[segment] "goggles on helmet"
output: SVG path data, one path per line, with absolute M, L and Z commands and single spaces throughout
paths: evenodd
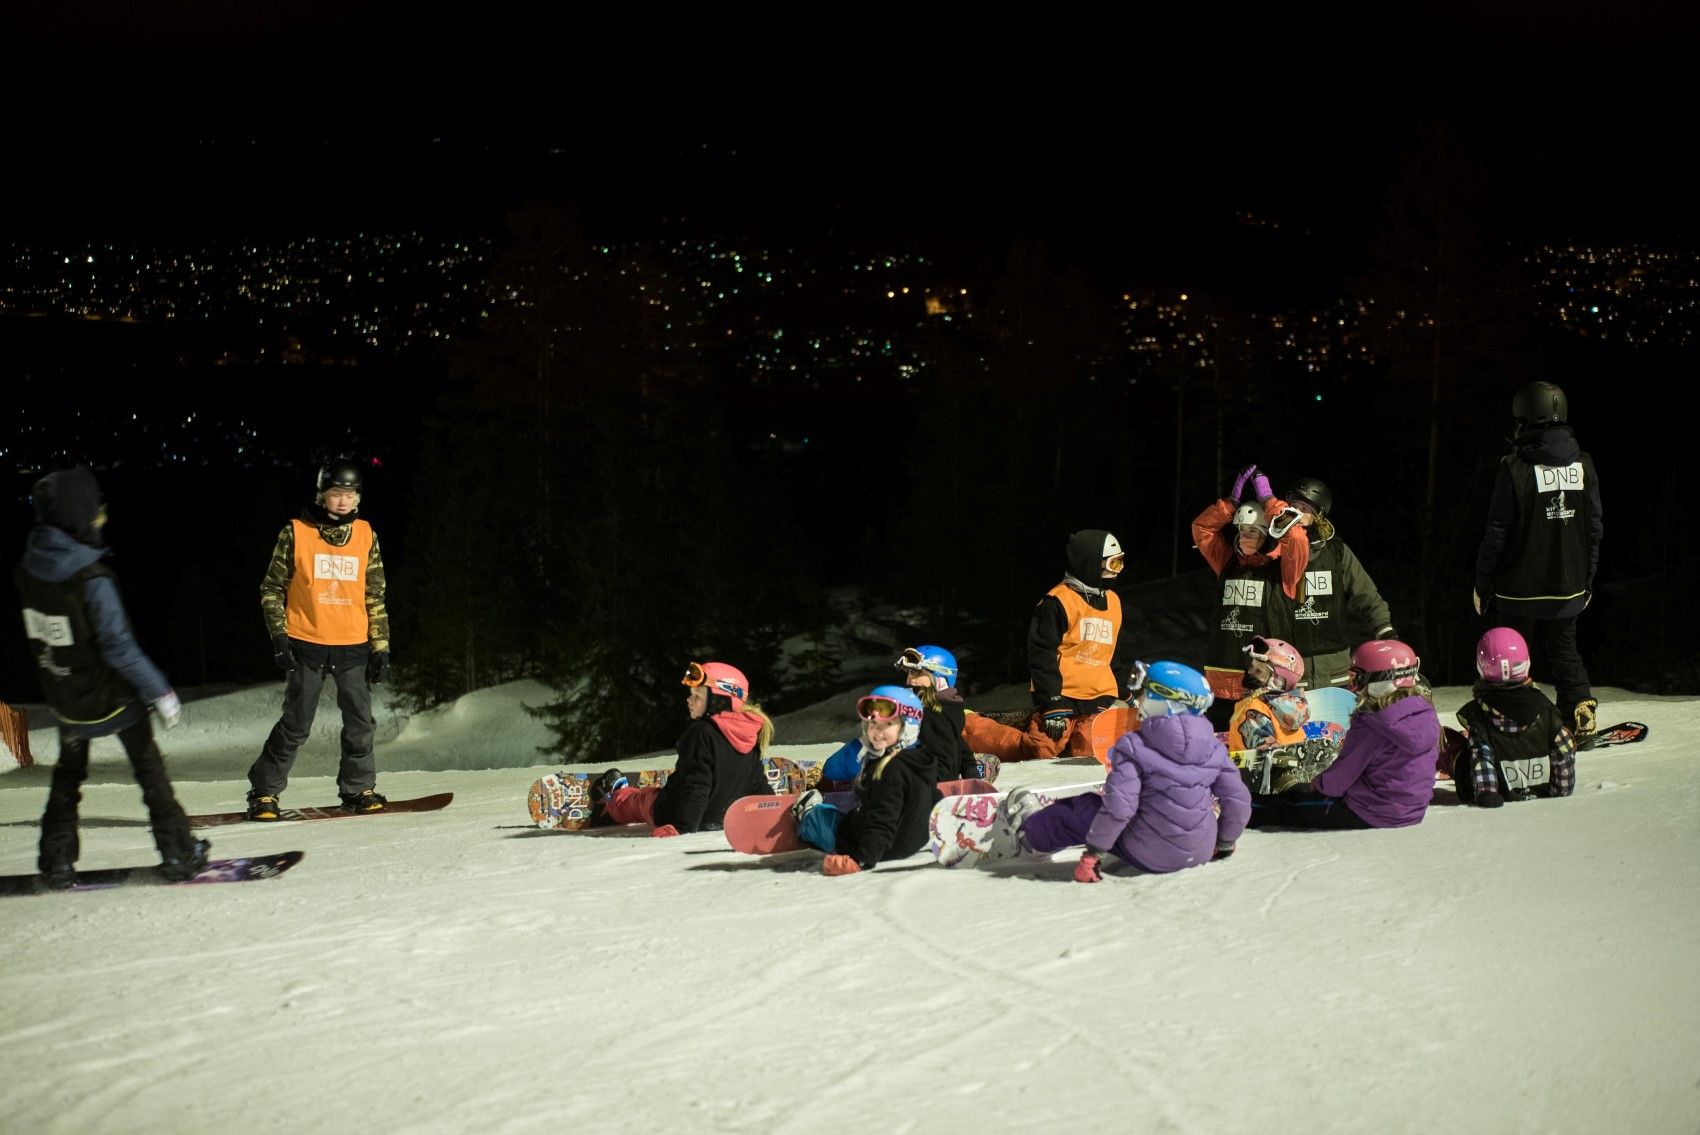
M 1195 694 L 1177 690 L 1147 675 L 1143 683 L 1142 690 L 1164 700 L 1178 703 L 1201 712 L 1208 709 L 1213 699 L 1210 694 Z
M 712 690 L 724 693 L 732 697 L 743 699 L 747 697 L 746 691 L 731 680 L 724 678 L 711 678 L 706 672 L 702 664 L 694 661 L 688 663 L 686 672 L 680 683 L 686 687 L 709 686 Z
M 1420 673 L 1420 665 L 1408 665 L 1380 671 L 1367 671 L 1359 667 L 1350 667 L 1348 689 L 1355 691 L 1365 691 L 1372 683 L 1383 682 L 1396 683 L 1405 679 L 1415 679 Z
M 901 703 L 890 697 L 867 695 L 857 701 L 857 712 L 860 719 L 865 721 L 882 723 L 900 717 L 920 721 L 920 714 L 915 708 Z
M 894 667 L 913 672 L 921 672 L 933 674 L 943 674 L 948 673 L 935 662 L 925 659 L 916 648 L 906 648 L 898 660 L 894 663 Z

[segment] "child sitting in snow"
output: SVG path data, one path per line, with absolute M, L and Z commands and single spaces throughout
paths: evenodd
M 654 826 L 652 836 L 663 837 L 721 828 L 727 807 L 744 796 L 771 792 L 761 761 L 773 734 L 772 724 L 754 701 L 748 699 L 748 681 L 741 671 L 725 663 L 691 663 L 681 683 L 689 688 L 687 706 L 692 720 L 677 742 L 678 761 L 664 786 L 632 788 L 618 769 L 610 769 L 591 787 L 596 822 L 618 824 L 646 823 Z
M 1250 826 L 1292 826 L 1340 829 L 1395 828 L 1420 823 L 1432 796 L 1440 734 L 1438 715 L 1418 684 L 1420 660 L 1408 646 L 1395 640 L 1372 640 L 1356 648 L 1347 688 L 1360 697 L 1336 760 L 1305 789 L 1254 799 Z
M 1248 660 L 1242 681 L 1248 694 L 1236 704 L 1228 729 L 1229 746 L 1236 751 L 1252 750 L 1272 746 L 1293 744 L 1307 739 L 1304 727 L 1309 721 L 1309 705 L 1304 693 L 1304 661 L 1295 648 L 1283 640 L 1258 636 L 1244 647 Z
M 1507 800 L 1521 800 L 1533 795 L 1563 797 L 1573 793 L 1575 772 L 1574 737 L 1554 703 L 1531 680 L 1529 650 L 1521 633 L 1502 626 L 1485 632 L 1477 646 L 1477 667 L 1480 680 L 1472 688 L 1473 700 L 1457 711 L 1457 719 L 1467 733 L 1466 765 L 1452 770 L 1459 799 L 1483 807 L 1499 807 Z
M 907 648 L 894 665 L 906 672 L 908 685 L 917 692 L 924 709 L 918 746 L 934 763 L 936 782 L 976 778 L 980 772 L 974 752 L 964 736 L 966 709 L 956 688 L 959 670 L 955 655 L 936 644 Z
M 1070 846 L 1086 845 L 1073 875 L 1077 882 L 1101 882 L 1101 861 L 1109 852 L 1149 873 L 1168 873 L 1230 855 L 1250 813 L 1251 795 L 1204 717 L 1213 699 L 1204 676 L 1193 668 L 1172 662 L 1159 662 L 1148 667 L 1138 690 L 1141 729 L 1123 735 L 1113 748 L 1103 794 L 1073 795 L 1041 808 L 1031 790 L 1015 789 L 1000 806 L 992 841 L 993 856 L 1012 855 L 1039 862 Z
M 910 688 L 882 685 L 857 701 L 857 711 L 862 723 L 860 738 L 845 745 L 824 764 L 822 780 L 852 780 L 857 806 L 846 812 L 822 801 L 822 793 L 814 788 L 802 794 L 793 807 L 799 837 L 826 853 L 822 873 L 837 876 L 872 868 L 879 862 L 907 857 L 928 844 L 931 810 L 939 798 L 934 761 L 918 747 L 924 712 L 920 697 Z

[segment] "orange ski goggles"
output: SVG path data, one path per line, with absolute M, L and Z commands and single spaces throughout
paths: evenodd
M 687 670 L 681 681 L 682 685 L 689 687 L 707 686 L 736 698 L 745 699 L 748 693 L 734 682 L 724 678 L 713 678 L 707 674 L 703 664 L 693 661 L 688 663 Z

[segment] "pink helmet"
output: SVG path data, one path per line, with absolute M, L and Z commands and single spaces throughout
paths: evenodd
M 730 700 L 732 711 L 742 710 L 749 689 L 748 679 L 740 670 L 728 664 L 717 662 L 702 663 L 690 662 L 681 684 L 691 687 L 704 686 L 708 693 L 726 696 Z
M 1267 663 L 1273 672 L 1262 688 L 1276 691 L 1293 690 L 1303 685 L 1304 661 L 1298 651 L 1286 641 L 1274 638 L 1255 637 L 1244 649 L 1252 659 Z
M 1485 681 L 1504 684 L 1521 683 L 1530 676 L 1530 659 L 1526 640 L 1515 630 L 1505 626 L 1488 630 L 1479 640 L 1476 652 L 1476 664 L 1479 676 Z
M 1348 690 L 1378 698 L 1397 689 L 1415 687 L 1419 675 L 1420 659 L 1409 646 L 1396 640 L 1372 640 L 1359 646 L 1353 653 Z

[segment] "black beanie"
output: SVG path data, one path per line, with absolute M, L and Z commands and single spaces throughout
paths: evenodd
M 99 485 L 91 471 L 81 466 L 48 474 L 37 482 L 33 490 L 34 511 L 38 523 L 61 529 L 82 543 L 98 547 L 103 545 L 101 534 L 94 522 L 102 503 Z

